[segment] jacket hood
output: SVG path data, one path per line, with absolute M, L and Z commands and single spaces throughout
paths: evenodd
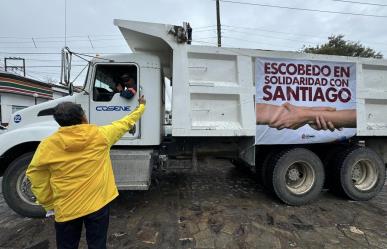
M 79 151 L 85 148 L 95 137 L 97 133 L 97 128 L 95 125 L 83 124 L 78 125 L 70 126 L 60 128 L 57 134 L 59 137 L 59 141 L 63 149 L 70 152 L 75 151 Z

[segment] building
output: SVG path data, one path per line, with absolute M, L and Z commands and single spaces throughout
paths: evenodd
M 62 86 L 41 82 L 3 71 L 0 71 L 0 125 L 8 125 L 12 113 L 30 106 L 47 101 L 64 96 L 68 94 L 67 88 Z

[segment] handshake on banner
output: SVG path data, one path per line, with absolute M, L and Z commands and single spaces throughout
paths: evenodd
M 338 110 L 333 107 L 310 107 L 296 106 L 287 102 L 281 105 L 264 104 L 256 103 L 256 125 L 267 125 L 270 127 L 280 130 L 286 128 L 295 130 L 305 125 L 307 125 L 316 130 L 328 130 L 332 131 L 339 130 L 343 128 L 352 128 L 356 127 L 356 109 Z

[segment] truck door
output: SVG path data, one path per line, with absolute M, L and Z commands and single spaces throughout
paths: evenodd
M 138 103 L 138 99 L 140 88 L 138 67 L 134 64 L 113 63 L 105 64 L 101 63 L 95 65 L 94 72 L 94 77 L 92 80 L 92 85 L 90 101 L 90 123 L 101 125 L 106 125 L 111 123 L 116 120 L 120 119 L 134 110 Z M 136 125 L 136 130 L 134 134 L 126 133 L 122 139 L 129 140 L 138 139 L 140 135 L 140 130 L 139 121 Z M 121 96 L 118 85 L 126 92 L 125 97 Z M 127 82 L 128 74 L 131 79 L 131 82 Z

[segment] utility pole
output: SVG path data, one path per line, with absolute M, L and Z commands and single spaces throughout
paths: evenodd
M 220 17 L 220 13 L 219 0 L 216 0 L 216 4 L 217 24 L 217 33 L 218 43 L 218 47 L 221 47 L 221 28 Z
M 22 71 L 23 73 L 24 78 L 26 74 L 25 65 L 25 60 L 24 58 L 16 57 L 7 57 L 5 58 L 4 59 L 4 70 L 7 71 Z M 14 65 L 9 65 L 8 61 L 14 61 L 18 62 L 21 61 L 22 63 L 22 65 L 18 65 L 12 64 Z

